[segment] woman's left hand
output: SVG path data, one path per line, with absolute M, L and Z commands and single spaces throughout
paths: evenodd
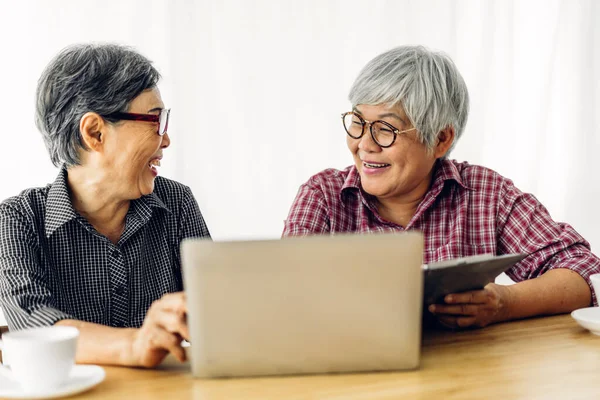
M 433 304 L 428 307 L 429 311 L 434 314 L 440 323 L 445 326 L 451 328 L 484 327 L 488 325 L 508 319 L 508 299 L 509 291 L 508 287 L 490 283 L 481 290 L 450 294 L 445 296 L 444 300 L 445 304 Z

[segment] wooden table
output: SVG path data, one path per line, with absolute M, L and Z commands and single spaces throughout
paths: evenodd
M 579 327 L 569 315 L 564 315 L 507 323 L 488 327 L 484 329 L 461 332 L 425 332 L 423 344 L 422 363 L 420 370 L 405 372 L 236 379 L 193 380 L 186 367 L 158 370 L 148 370 L 108 367 L 106 380 L 93 390 L 72 398 L 149 399 L 317 399 L 497 399 L 587 399 L 600 397 L 600 338 Z

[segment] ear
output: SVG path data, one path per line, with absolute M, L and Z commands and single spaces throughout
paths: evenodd
M 104 139 L 102 131 L 106 126 L 104 119 L 94 112 L 89 112 L 84 114 L 80 121 L 79 128 L 83 143 L 87 149 L 94 151 L 101 151 L 104 143 Z
M 453 143 L 455 138 L 455 132 L 454 127 L 450 126 L 439 132 L 436 146 L 435 146 L 434 151 L 435 159 L 440 158 L 446 155 Z

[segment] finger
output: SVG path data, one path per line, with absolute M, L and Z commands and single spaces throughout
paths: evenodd
M 174 293 L 170 293 L 163 296 L 155 302 L 157 307 L 163 310 L 167 310 L 183 314 L 187 314 L 187 303 L 186 299 L 185 292 L 178 292 Z
M 186 359 L 186 355 L 184 349 L 180 346 L 181 338 L 177 334 L 173 334 L 163 329 L 156 327 L 158 328 L 153 329 L 149 343 L 149 350 L 163 349 L 166 350 L 175 356 L 179 361 L 184 362 Z
M 165 349 L 160 345 L 160 340 L 159 338 L 161 329 L 153 325 L 148 326 L 144 326 L 137 331 L 134 343 L 136 363 L 135 365 L 148 368 L 152 368 L 159 364 L 165 358 L 169 351 Z
M 450 295 L 445 296 L 444 301 L 448 304 L 458 304 L 462 303 L 481 304 L 487 303 L 489 299 L 490 292 L 484 289 L 484 290 L 469 291 L 467 292 L 448 294 Z
M 151 317 L 153 322 L 168 332 L 173 334 L 177 334 L 188 341 L 190 337 L 186 317 L 179 314 L 171 311 L 159 310 L 154 313 Z
M 476 321 L 476 317 L 470 316 L 472 317 L 461 317 L 457 318 L 456 322 L 458 327 L 461 328 L 465 328 L 470 327 L 474 325 Z
M 454 329 L 456 329 L 458 326 L 456 322 L 457 317 L 455 317 L 444 315 L 438 315 L 437 318 L 438 322 L 442 325 L 447 328 Z
M 476 317 L 457 317 L 442 315 L 438 316 L 438 321 L 443 325 L 447 327 L 454 328 L 466 328 L 474 325 L 476 321 Z
M 428 307 L 429 311 L 437 315 L 443 314 L 473 316 L 479 314 L 481 310 L 481 306 L 474 304 L 463 304 L 451 305 L 437 304 L 433 304 Z

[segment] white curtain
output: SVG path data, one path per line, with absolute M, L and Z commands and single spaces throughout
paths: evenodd
M 420 44 L 446 52 L 455 60 L 469 87 L 472 105 L 467 129 L 451 157 L 490 167 L 515 181 L 522 190 L 532 192 L 546 205 L 555 219 L 569 222 L 593 244 L 600 247 L 599 212 L 596 205 L 600 187 L 598 151 L 600 144 L 600 3 L 594 0 L 396 1 L 305 0 L 301 1 L 152 0 L 88 1 L 73 0 L 31 1 L 0 0 L 0 110 L 4 163 L 0 200 L 17 193 L 22 189 L 52 182 L 57 172 L 51 164 L 33 122 L 34 86 L 44 66 L 63 47 L 74 42 L 105 41 L 130 44 L 154 61 L 164 78 L 159 86 L 166 104 L 172 108 L 171 147 L 165 153 L 162 174 L 191 186 L 215 239 L 278 237 L 297 188 L 313 174 L 327 167 L 341 168 L 352 163 L 338 115 L 349 108 L 346 95 L 361 67 L 375 55 L 399 44 Z

